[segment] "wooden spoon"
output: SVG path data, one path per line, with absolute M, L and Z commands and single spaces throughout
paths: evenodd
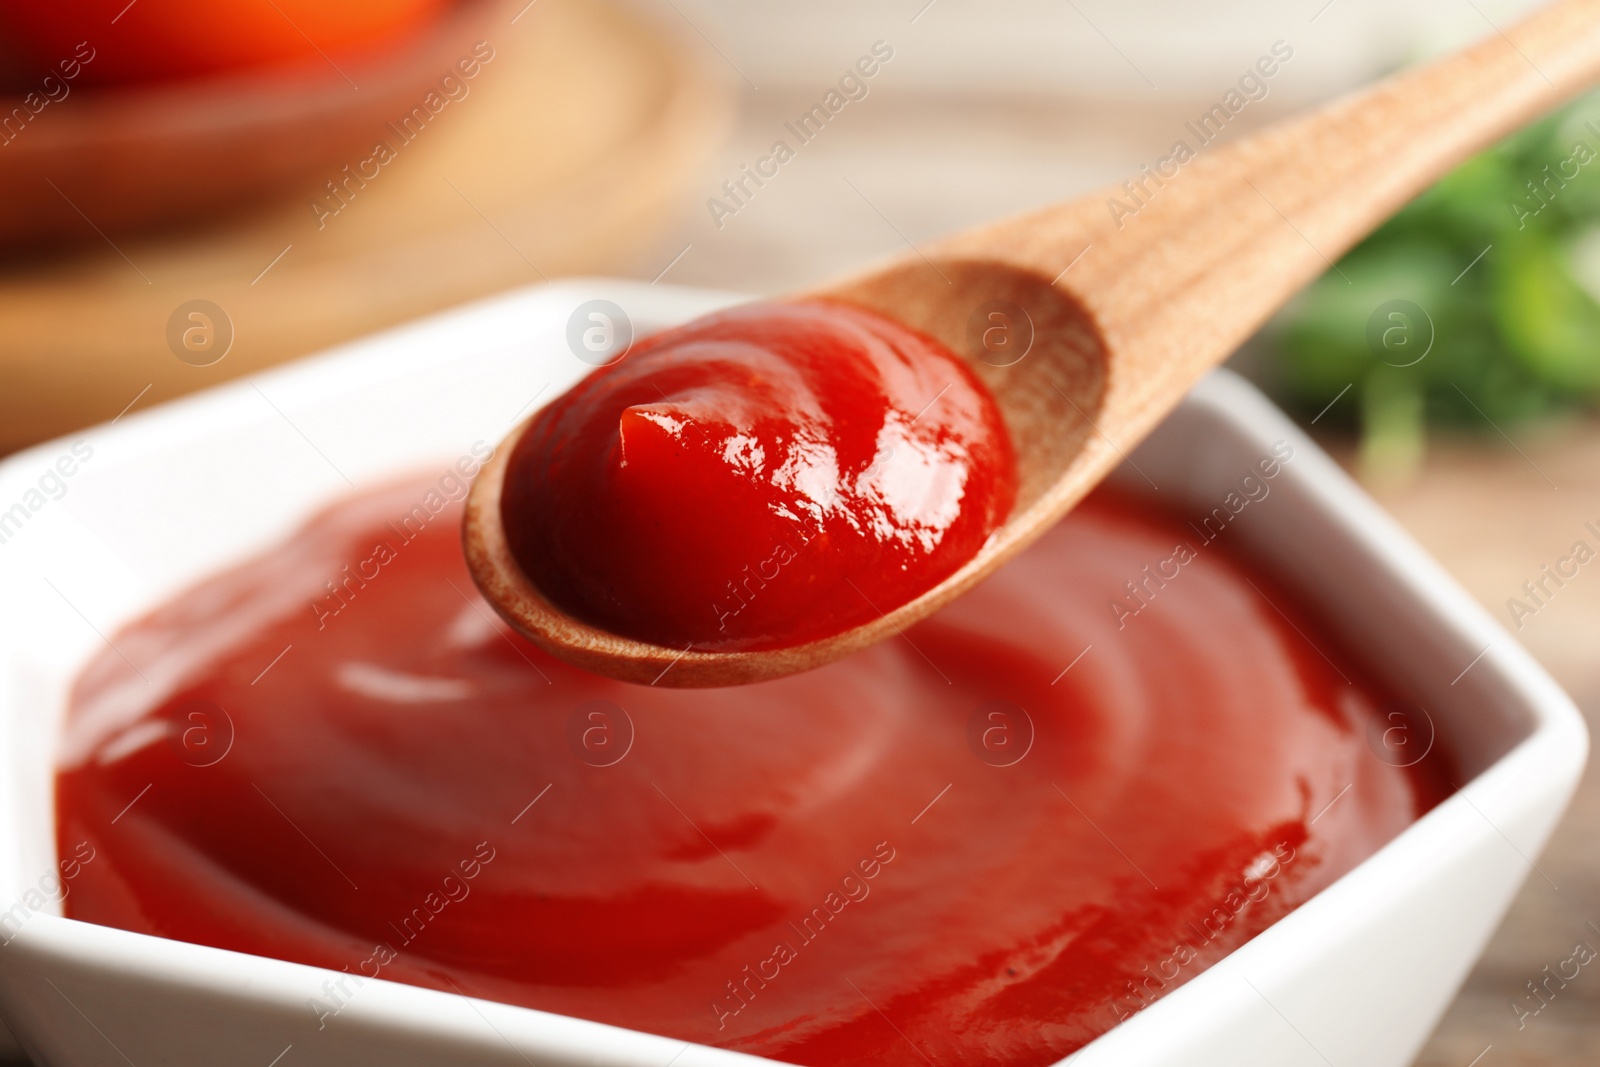
M 554 655 L 594 672 L 649 685 L 721 686 L 755 682 L 816 667 L 904 631 L 978 582 L 1050 528 L 1170 411 L 1204 372 L 1224 360 L 1286 301 L 1374 227 L 1457 164 L 1600 80 L 1600 0 L 1560 0 L 1464 52 L 1395 77 L 1309 115 L 1223 147 L 1193 146 L 1195 159 L 1147 169 L 1127 185 L 958 235 L 880 268 L 811 293 L 864 305 L 935 336 L 972 365 L 1003 411 L 1019 458 L 1019 491 L 1013 514 L 974 558 L 936 587 L 867 624 L 803 645 L 767 651 L 723 653 L 657 646 L 596 629 L 551 605 L 519 569 L 507 548 L 500 519 L 501 486 L 510 443 L 479 473 L 467 502 L 463 537 L 467 562 L 483 594 L 517 630 Z M 1009 344 L 999 351 L 985 347 L 985 328 L 998 323 L 1010 330 Z

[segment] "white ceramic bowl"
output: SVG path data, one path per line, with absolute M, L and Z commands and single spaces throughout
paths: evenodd
M 0 1016 L 33 1060 L 49 1067 L 219 1063 L 307 1067 L 537 1064 L 541 1067 L 676 1067 L 765 1061 L 680 1041 L 383 981 L 370 981 L 323 1030 L 308 1005 L 332 972 L 67 920 L 36 892 L 54 870 L 52 759 L 69 688 L 78 670 L 118 627 L 192 582 L 270 544 L 340 493 L 399 472 L 449 464 L 479 439 L 495 441 L 535 400 L 553 397 L 589 368 L 567 348 L 568 318 L 583 301 L 604 297 L 626 309 L 641 333 L 736 300 L 735 296 L 604 281 L 573 281 L 515 292 L 29 450 L 0 465 L 0 891 Z M 1398 1067 L 1413 1058 L 1501 916 L 1570 796 L 1585 760 L 1588 739 L 1576 709 L 1544 671 L 1310 442 L 1252 388 L 1222 372 L 1206 379 L 1133 458 L 1168 498 L 1209 511 L 1274 442 L 1289 440 L 1296 452 L 1264 501 L 1250 506 L 1229 527 L 1259 561 L 1318 608 L 1351 648 L 1420 695 L 1466 786 L 1336 883 L 1211 969 L 1074 1056 L 1075 1065 Z

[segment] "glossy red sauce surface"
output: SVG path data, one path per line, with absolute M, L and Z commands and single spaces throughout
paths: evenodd
M 757 649 L 804 643 L 868 622 L 938 584 L 975 554 L 1010 510 L 1015 494 L 1014 456 L 998 408 L 970 372 L 937 341 L 870 312 L 837 303 L 750 304 L 651 337 L 544 408 L 514 447 L 505 476 L 501 513 L 512 554 L 542 592 L 565 611 L 612 632 L 674 648 Z
M 432 488 L 421 481 L 349 499 L 267 554 L 191 590 L 114 639 L 148 683 L 110 650 L 87 669 L 74 696 L 58 781 L 60 852 L 93 846 L 63 906 L 74 918 L 350 972 L 306 1010 L 332 1028 L 364 975 L 451 990 L 809 1064 L 1050 1064 L 1202 970 L 1361 861 L 1442 797 L 1442 755 L 1399 770 L 1367 741 L 1385 694 L 1288 595 L 1211 543 L 1137 499 L 1102 491 L 980 587 L 900 638 L 810 673 L 740 689 L 658 690 L 585 675 L 506 632 L 473 589 L 459 554 L 456 508 L 443 508 L 421 531 L 397 525 Z M 1181 543 L 1192 556 L 1137 606 L 1123 585 L 1170 560 Z M 330 610 L 326 584 L 359 571 Z

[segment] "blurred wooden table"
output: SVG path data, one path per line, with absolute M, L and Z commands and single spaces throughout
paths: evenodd
M 1575 540 L 1594 540 L 1582 527 L 1600 519 L 1600 426 L 1589 423 L 1534 433 L 1511 431 L 1526 459 L 1497 438 L 1436 448 L 1421 479 L 1411 486 L 1379 495 L 1382 501 L 1551 672 L 1576 700 L 1594 734 L 1600 729 L 1600 570 L 1583 569 L 1517 631 L 1505 603 L 1544 566 L 1569 553 Z M 1575 1067 L 1600 1063 L 1600 977 L 1585 969 L 1534 1016 L 1520 1025 L 1512 1004 L 1537 1005 L 1524 985 L 1569 956 L 1579 941 L 1600 952 L 1600 885 L 1600 765 L 1591 760 L 1575 801 L 1525 885 L 1510 914 L 1418 1062 L 1419 1067 L 1468 1067 L 1481 1053 L 1480 1067 Z
M 679 217 L 685 189 L 728 128 L 732 105 L 725 76 L 683 45 L 691 30 L 645 17 L 625 0 L 495 0 L 482 31 L 480 73 L 419 133 L 414 117 L 402 137 L 398 118 L 384 136 L 390 160 L 368 180 L 335 172 L 231 219 L 111 242 L 84 217 L 85 246 L 55 259 L 0 258 L 0 454 L 236 377 L 441 309 L 552 276 L 611 272 L 636 257 Z M 196 303 L 205 303 L 200 336 L 222 350 L 181 351 Z M 348 157 L 362 168 L 376 150 L 364 148 Z

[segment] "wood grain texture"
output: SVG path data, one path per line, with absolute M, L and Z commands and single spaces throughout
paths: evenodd
M 1226 359 L 1294 294 L 1382 221 L 1458 163 L 1600 81 L 1600 0 L 1558 0 L 1503 34 L 1301 118 L 1198 156 L 1139 197 L 1117 188 L 958 235 L 812 293 L 867 306 L 935 336 L 972 365 L 996 398 L 1017 446 L 1020 490 L 1012 516 L 967 564 L 923 595 L 862 626 L 802 645 L 750 654 L 671 649 L 606 633 L 550 605 L 516 568 L 497 531 L 498 517 L 498 465 L 480 472 L 464 528 L 468 561 L 481 588 L 513 626 L 547 650 L 591 670 L 632 681 L 688 687 L 743 684 L 816 667 L 898 634 L 955 598 L 1041 535 L 1121 461 L 1207 370 Z M 970 323 L 987 308 L 1004 305 L 1032 324 L 1035 348 L 1023 359 L 998 368 Z M 1138 208 L 1130 218 L 1109 206 L 1118 197 Z
M 725 83 L 652 24 L 606 0 L 541 0 L 512 24 L 523 3 L 495 0 L 497 15 L 480 33 L 495 52 L 462 100 L 451 103 L 335 216 L 319 221 L 309 205 L 339 173 L 317 177 L 276 206 L 228 224 L 109 245 L 80 220 L 96 246 L 89 254 L 0 264 L 0 453 L 111 418 L 137 398 L 140 408 L 498 290 L 564 274 L 613 271 L 651 244 L 732 119 L 732 100 Z M 210 367 L 191 366 L 175 356 L 166 339 L 169 320 L 180 305 L 197 298 L 214 302 L 231 320 L 235 341 L 224 359 Z

